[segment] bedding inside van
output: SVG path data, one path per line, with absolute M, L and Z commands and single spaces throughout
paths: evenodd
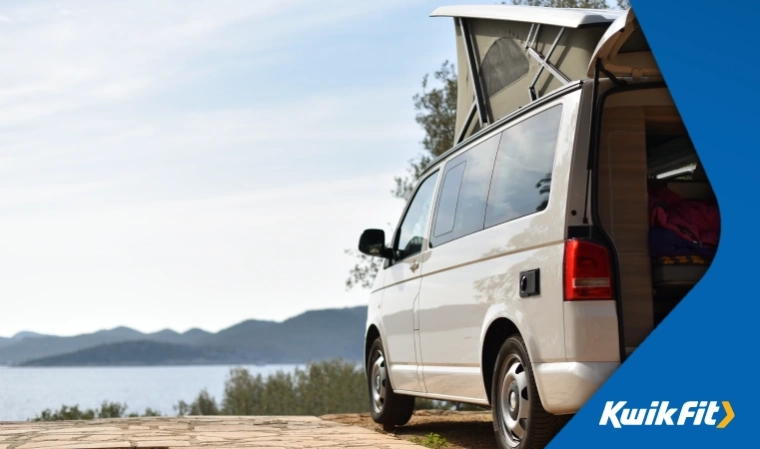
M 649 249 L 652 262 L 653 310 L 655 326 L 663 319 L 705 274 L 716 253 L 720 234 L 720 218 L 717 203 L 693 145 L 687 135 L 665 137 L 665 143 L 660 135 L 648 137 L 647 153 L 649 208 Z

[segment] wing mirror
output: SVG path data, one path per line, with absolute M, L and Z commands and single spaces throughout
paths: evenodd
M 383 230 L 377 229 L 368 229 L 363 232 L 360 239 L 358 248 L 361 253 L 374 257 L 379 257 L 388 259 L 392 259 L 392 250 L 385 245 L 385 234 Z

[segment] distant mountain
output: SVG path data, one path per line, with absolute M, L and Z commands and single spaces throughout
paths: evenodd
M 25 339 L 38 338 L 43 337 L 47 337 L 47 335 L 27 331 L 23 331 L 16 334 L 9 338 L 4 337 L 0 337 L 0 348 L 13 344 Z
M 208 348 L 141 340 L 107 344 L 85 349 L 71 353 L 43 358 L 26 362 L 20 366 L 123 366 L 211 364 L 222 363 L 235 363 L 234 351 L 222 351 L 216 348 Z
M 10 340 L 15 341 L 20 341 L 24 339 L 36 338 L 47 337 L 48 335 L 27 331 L 21 331 L 16 334 L 10 338 Z
M 135 330 L 124 327 L 120 327 L 110 330 L 104 330 L 93 333 L 69 337 L 45 336 L 34 338 L 24 338 L 19 341 L 0 348 L 0 364 L 15 364 L 23 361 L 71 352 L 103 344 L 142 339 L 145 335 Z
M 363 339 L 367 308 L 361 307 L 309 311 L 280 323 L 271 321 L 247 320 L 214 334 L 198 329 L 192 329 L 181 334 L 168 329 L 149 334 L 144 334 L 130 328 L 120 328 L 72 337 L 48 337 L 20 342 L 0 348 L 0 362 L 30 366 L 135 365 L 137 364 L 158 365 L 172 364 L 301 363 L 339 357 L 350 360 L 361 360 L 363 352 Z

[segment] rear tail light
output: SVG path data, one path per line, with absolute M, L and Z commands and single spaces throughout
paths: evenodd
M 590 300 L 607 300 L 612 299 L 612 286 L 609 253 L 604 246 L 584 240 L 573 239 L 567 241 L 565 247 L 564 273 L 565 295 L 565 301 Z

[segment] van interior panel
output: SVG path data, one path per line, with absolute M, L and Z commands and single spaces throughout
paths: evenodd
M 606 108 L 603 115 L 599 161 L 598 211 L 602 226 L 608 233 L 616 248 L 619 267 L 619 277 L 624 327 L 624 343 L 626 347 L 637 347 L 653 330 L 653 312 L 650 258 L 648 247 L 649 222 L 648 214 L 646 137 L 645 109 L 639 106 Z
M 646 337 L 678 304 L 705 274 L 714 255 L 714 246 L 697 236 L 682 241 L 683 245 L 671 253 L 669 247 L 652 237 L 657 232 L 666 232 L 654 218 L 654 210 L 662 190 L 680 204 L 697 202 L 706 215 L 707 231 L 715 235 L 719 230 L 716 198 L 681 119 L 666 88 L 612 94 L 606 103 L 601 123 L 598 183 L 598 212 L 601 224 L 615 245 L 619 267 L 623 332 L 623 343 L 629 352 L 639 345 Z

